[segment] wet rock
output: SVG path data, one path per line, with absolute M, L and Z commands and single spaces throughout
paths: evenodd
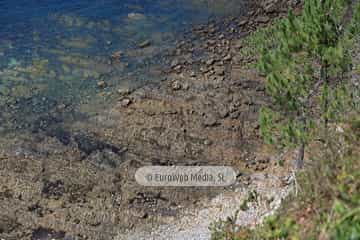
M 205 67 L 200 67 L 200 71 L 203 73 L 206 73 L 210 71 L 210 69 Z
M 230 118 L 233 119 L 237 119 L 241 116 L 241 112 L 239 111 L 235 111 L 230 113 Z
M 119 61 L 123 54 L 123 52 L 121 51 L 117 51 L 115 52 L 111 55 L 111 57 L 112 59 L 117 60 Z
M 216 40 L 211 39 L 207 41 L 207 44 L 210 45 L 215 45 L 216 44 Z
M 233 27 L 232 27 L 227 30 L 231 33 L 235 33 L 236 31 L 237 30 Z
M 19 225 L 16 220 L 15 217 L 13 217 L 6 215 L 0 214 L 0 234 L 6 233 L 10 233 Z
M 266 13 L 271 13 L 276 12 L 278 8 L 277 3 L 279 1 L 275 0 L 267 0 L 269 1 L 264 1 L 262 4 L 263 7 Z
M 38 133 L 41 131 L 49 132 L 48 131 L 50 128 L 51 130 L 51 127 L 58 124 L 62 122 L 62 120 L 60 117 L 48 114 L 44 115 L 42 115 L 37 119 L 35 121 L 32 125 L 32 132 L 34 133 Z
M 62 180 L 50 181 L 49 181 L 45 179 L 43 185 L 42 189 L 41 191 L 43 196 L 47 198 L 51 198 L 58 199 L 64 194 L 65 190 L 64 182 Z
M 218 124 L 217 120 L 217 116 L 216 118 L 215 114 L 209 114 L 205 115 L 203 124 L 204 124 L 205 127 L 210 127 L 214 126 Z
M 150 40 L 146 40 L 144 41 L 140 43 L 139 43 L 138 47 L 139 45 L 139 48 L 145 48 L 150 46 L 151 45 L 151 41 Z
M 100 168 L 104 169 L 108 168 L 113 169 L 117 167 L 123 162 L 123 158 L 115 153 L 108 149 L 106 149 L 104 150 L 95 152 L 89 156 L 89 160 L 93 163 Z
M 228 108 L 227 108 L 224 106 L 222 107 L 218 110 L 219 115 L 221 118 L 225 118 L 229 115 L 229 111 Z
M 130 105 L 131 104 L 131 100 L 127 98 L 126 98 L 122 100 L 121 101 L 121 105 L 122 107 L 126 107 Z
M 256 22 L 261 23 L 268 23 L 270 20 L 270 18 L 266 16 L 260 16 L 256 18 Z
M 210 140 L 207 139 L 203 141 L 203 144 L 207 146 L 213 145 L 211 144 L 214 143 Z
M 242 41 L 238 41 L 235 45 L 235 47 L 234 45 L 235 49 L 239 50 L 243 48 L 243 44 Z
M 182 68 L 182 66 L 180 65 L 176 65 L 178 66 L 174 67 L 174 70 L 178 72 L 180 72 Z
M 260 92 L 264 92 L 266 89 L 266 87 L 264 85 L 260 85 L 256 87 L 256 91 Z
M 28 207 L 28 211 L 35 213 L 38 217 L 43 217 L 44 215 L 44 208 L 41 206 L 40 206 L 38 202 L 34 204 L 33 204 Z
M 215 73 L 219 76 L 224 76 L 225 74 L 225 68 L 222 66 L 215 66 L 214 69 Z
M 231 54 L 227 54 L 223 59 L 223 61 L 228 61 L 232 60 L 232 58 Z
M 215 89 L 216 88 L 219 88 L 221 85 L 221 81 L 222 83 L 225 79 L 225 77 L 223 76 L 217 76 L 215 75 L 210 78 L 214 84 Z
M 269 4 L 269 5 L 264 8 L 266 9 L 264 9 L 266 13 L 272 13 L 276 11 L 277 9 L 277 8 L 276 4 Z
M 194 62 L 192 58 L 191 54 L 189 54 L 183 57 L 186 58 L 184 60 L 184 64 L 192 65 Z
M 148 218 L 149 215 L 146 211 L 142 210 L 134 210 L 133 212 L 132 210 L 132 215 L 135 217 L 142 219 L 144 219 Z
M 215 71 L 213 70 L 209 70 L 206 75 L 209 77 L 215 74 Z M 210 79 L 214 80 L 216 77 L 217 76 L 214 76 Z
M 93 190 L 94 186 L 95 185 L 89 185 L 86 183 L 82 184 L 72 183 L 67 186 L 67 193 L 70 195 L 67 195 L 70 203 L 83 203 L 87 201 L 87 194 Z
M 288 5 L 294 8 L 300 4 L 301 4 L 302 0 L 290 0 L 289 2 L 288 0 Z
M 173 68 L 174 68 L 180 64 L 179 60 L 177 59 L 173 59 L 175 60 L 172 60 L 170 65 L 172 69 Z
M 153 207 L 159 204 L 161 202 L 159 201 L 166 202 L 169 200 L 161 195 L 161 192 L 138 192 L 135 197 L 134 197 L 129 200 L 129 204 L 133 207 L 143 207 L 144 205 L 148 207 Z
M 182 49 L 177 49 L 176 51 L 176 55 L 181 55 L 183 53 Z
M 213 34 L 218 30 L 214 27 L 210 27 L 208 31 L 209 33 Z
M 188 90 L 190 87 L 189 83 L 185 82 L 186 83 L 182 84 L 182 89 L 184 90 Z
M 243 80 L 240 84 L 242 89 L 257 89 L 259 87 L 265 87 L 262 83 L 256 80 Z
M 31 240 L 57 240 L 64 239 L 65 235 L 65 232 L 61 231 L 56 231 L 54 230 L 41 227 L 40 227 L 32 231 L 32 233 Z
M 248 24 L 248 20 L 243 20 L 241 21 L 240 21 L 238 25 L 241 27 L 247 25 Z
M 97 86 L 102 89 L 106 87 L 107 87 L 107 83 L 106 82 L 102 80 L 102 81 L 97 82 Z
M 130 94 L 131 93 L 130 89 L 126 88 L 120 88 L 122 89 L 118 89 L 117 91 L 120 96 L 124 96 Z
M 124 150 L 119 147 L 116 146 L 96 139 L 91 137 L 84 134 L 77 134 L 74 138 L 76 143 L 77 143 L 79 150 L 81 151 L 87 155 L 89 155 L 93 152 L 97 151 L 101 151 L 105 149 L 108 149 L 117 154 L 121 154 Z
M 63 111 L 67 109 L 65 108 L 69 107 L 65 104 L 62 103 L 58 105 L 57 104 L 56 109 L 59 111 Z
M 182 87 L 181 83 L 178 81 L 174 81 L 171 85 L 172 90 L 176 91 L 181 89 Z
M 206 63 L 209 67 L 211 65 L 214 64 L 215 60 L 214 58 L 213 58 L 211 58 L 207 60 Z
M 5 186 L 2 190 L 1 192 L 0 190 L 0 200 L 3 200 L 8 199 L 13 197 L 14 195 L 13 191 L 6 187 Z
M 67 145 L 71 142 L 71 136 L 69 132 L 64 130 L 63 128 L 59 127 L 53 127 L 55 128 L 50 128 L 46 131 L 46 135 L 52 137 L 54 137 L 59 140 L 62 144 Z
M 147 17 L 143 14 L 139 13 L 129 13 L 128 16 L 129 19 L 132 20 L 142 20 L 146 18 Z

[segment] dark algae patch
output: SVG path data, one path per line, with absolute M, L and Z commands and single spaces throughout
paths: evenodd
M 44 228 L 38 228 L 32 232 L 32 235 L 31 240 L 50 240 L 54 239 L 59 240 L 65 239 L 65 233 L 63 232 L 57 232 L 53 230 Z M 68 239 L 67 237 L 66 239 Z

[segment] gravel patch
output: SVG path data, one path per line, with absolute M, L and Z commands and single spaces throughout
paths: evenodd
M 275 210 L 279 208 L 283 199 L 287 196 L 292 189 L 291 179 L 290 177 L 285 181 L 276 176 L 263 174 L 253 174 L 251 177 L 251 185 L 244 187 L 235 187 L 233 191 L 222 193 L 205 204 L 203 208 L 198 210 L 194 209 L 188 210 L 180 217 L 165 225 L 158 226 L 149 231 L 141 230 L 134 230 L 127 233 L 118 235 L 116 240 L 146 240 L 150 239 L 159 240 L 206 240 L 210 239 L 211 235 L 209 228 L 210 224 L 220 219 L 224 220 L 235 215 L 236 211 L 239 210 L 241 205 L 248 196 L 250 192 L 256 193 L 257 200 L 248 203 L 248 209 L 244 211 L 240 210 L 237 217 L 236 224 L 240 226 L 247 226 L 252 227 L 261 223 L 266 216 L 273 214 Z

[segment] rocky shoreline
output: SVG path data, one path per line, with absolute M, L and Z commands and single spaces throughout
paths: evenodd
M 264 90 L 264 78 L 254 70 L 243 66 L 255 59 L 241 56 L 242 39 L 258 27 L 268 24 L 275 17 L 286 14 L 289 7 L 297 7 L 299 3 L 295 1 L 261 1 L 252 3 L 247 16 L 226 19 L 194 27 L 168 56 L 168 66 L 162 70 L 163 81 L 145 86 L 135 90 L 119 89 L 119 101 L 87 121 L 76 121 L 61 128 L 46 126 L 47 118 L 39 123 L 46 134 L 25 134 L 20 138 L 1 139 L 0 166 L 0 236 L 5 239 L 111 239 L 129 230 L 135 231 L 143 226 L 160 226 L 181 215 L 187 210 L 203 208 L 211 199 L 235 192 L 236 187 L 219 189 L 197 188 L 176 189 L 172 188 L 146 188 L 135 184 L 134 173 L 138 167 L 149 165 L 225 165 L 234 167 L 238 173 L 239 187 L 245 188 L 254 183 L 252 172 L 261 172 L 265 177 L 268 173 L 278 179 L 286 179 L 290 172 L 283 167 L 279 168 L 273 154 L 262 142 L 258 134 L 258 109 L 269 102 Z M 275 181 L 274 194 L 282 190 L 283 180 Z M 67 111 L 61 108 L 56 111 Z M 240 194 L 238 200 L 244 197 Z

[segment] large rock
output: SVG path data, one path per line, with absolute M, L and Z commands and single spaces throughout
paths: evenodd
M 218 124 L 217 117 L 216 118 L 215 114 L 208 113 L 210 114 L 206 114 L 204 118 L 204 122 L 203 123 L 205 127 L 210 127 L 214 126 Z
M 1 215 L 0 213 L 0 236 L 3 233 L 9 233 L 13 231 L 18 225 L 18 224 L 15 218 L 5 215 Z
M 269 1 L 264 1 L 262 4 L 262 6 L 265 11 L 265 12 L 269 13 L 276 12 L 278 9 L 278 0 L 267 0 Z
M 128 19 L 133 20 L 142 20 L 146 18 L 147 17 L 143 14 L 139 13 L 129 13 L 128 15 Z

